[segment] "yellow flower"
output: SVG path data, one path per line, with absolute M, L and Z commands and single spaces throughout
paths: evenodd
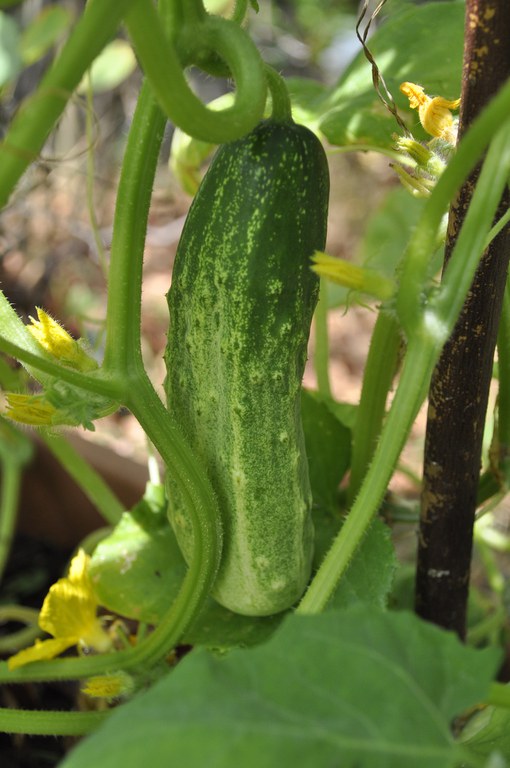
M 111 649 L 112 640 L 102 626 L 97 616 L 98 604 L 88 572 L 90 557 L 80 549 L 71 562 L 67 577 L 61 579 L 51 587 L 44 601 L 39 617 L 39 627 L 51 635 L 53 639 L 36 641 L 35 645 L 23 650 L 11 657 L 8 661 L 9 669 L 15 669 L 30 662 L 51 659 L 74 645 L 99 652 L 105 652 Z
M 78 342 L 55 320 L 40 308 L 36 307 L 38 319 L 30 318 L 31 324 L 27 326 L 28 330 L 44 349 L 63 363 L 82 372 L 90 371 L 98 367 L 95 360 L 86 354 Z
M 347 288 L 354 289 L 383 300 L 391 298 L 395 291 L 395 286 L 393 282 L 381 274 L 371 269 L 353 264 L 343 259 L 334 257 L 322 252 L 316 251 L 313 257 L 312 269 L 315 273 Z
M 57 409 L 52 405 L 41 395 L 31 395 L 10 393 L 6 393 L 6 397 L 7 405 L 5 415 L 10 419 L 17 422 L 32 426 L 48 426 L 55 423 L 55 417 L 57 413 Z
M 109 701 L 119 699 L 131 693 L 134 689 L 134 682 L 130 675 L 122 671 L 111 673 L 111 674 L 95 676 L 88 679 L 81 688 L 82 692 L 90 697 L 97 698 L 103 698 Z
M 423 175 L 420 168 L 418 168 L 410 172 L 403 167 L 397 164 L 392 164 L 391 166 L 398 176 L 404 187 L 415 197 L 425 197 L 429 196 L 436 183 L 435 179 Z
M 425 131 L 432 136 L 443 139 L 454 145 L 456 139 L 456 128 L 451 110 L 456 110 L 460 104 L 460 99 L 450 101 L 440 96 L 432 98 L 425 94 L 423 87 L 410 82 L 405 82 L 400 85 L 400 91 L 408 97 L 411 109 L 418 109 L 420 121 Z

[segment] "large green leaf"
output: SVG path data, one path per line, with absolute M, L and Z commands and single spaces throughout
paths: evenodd
M 463 646 L 454 635 L 444 632 L 410 614 L 393 614 L 360 607 L 316 616 L 291 616 L 266 644 L 250 650 L 236 650 L 221 658 L 204 651 L 193 652 L 150 690 L 118 709 L 98 732 L 81 743 L 62 763 L 62 768 L 118 768 L 184 766 L 188 768 L 278 768 L 289 765 L 299 768 L 451 768 L 462 762 L 469 766 L 469 751 L 455 742 L 449 728 L 453 718 L 485 696 L 500 655 L 493 650 L 477 651 Z
M 460 94 L 465 6 L 464 0 L 448 0 L 441 2 L 431 2 L 418 6 L 408 7 L 388 18 L 369 41 L 369 47 L 384 79 L 396 102 L 418 137 L 422 135 L 416 112 L 410 112 L 408 101 L 399 91 L 399 84 L 404 81 L 418 82 L 429 94 L 455 98 Z M 361 51 L 343 74 L 337 84 L 327 92 L 311 89 L 307 80 L 300 85 L 298 80 L 292 81 L 292 92 L 300 108 L 306 111 L 309 123 L 315 122 L 330 142 L 335 145 L 364 144 L 387 147 L 392 144 L 392 134 L 399 129 L 395 120 L 382 104 L 374 91 L 371 66 Z

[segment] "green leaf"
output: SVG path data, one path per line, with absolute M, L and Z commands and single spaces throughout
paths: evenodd
M 349 466 L 351 449 L 351 430 L 344 424 L 345 412 L 340 408 L 335 415 L 335 402 L 309 390 L 303 390 L 301 402 L 302 417 L 308 461 L 313 500 L 313 517 L 315 536 L 315 546 L 313 568 L 317 570 L 339 531 L 342 521 L 339 504 L 339 485 Z M 359 602 L 365 602 L 383 608 L 391 588 L 396 565 L 396 560 L 388 529 L 381 521 L 376 519 L 333 597 L 329 607 L 344 607 Z
M 379 272 L 388 277 L 394 277 L 396 269 L 401 259 L 410 237 L 421 214 L 425 203 L 425 199 L 413 197 L 404 187 L 397 186 L 390 191 L 375 214 L 370 220 L 358 250 L 355 261 Z
M 90 565 L 90 573 L 96 593 L 102 605 L 115 613 L 150 624 L 158 622 L 175 597 L 186 572 L 186 566 L 166 516 L 166 503 L 161 487 L 161 496 L 151 497 L 147 495 L 129 512 L 125 513 L 111 535 L 101 541 L 94 551 Z
M 389 528 L 380 520 L 376 518 L 367 533 L 328 605 L 328 609 L 344 608 L 361 602 L 381 608 L 386 607 L 388 596 L 391 590 L 398 563 L 392 541 Z
M 472 752 L 481 757 L 489 757 L 495 750 L 508 761 L 510 761 L 510 710 L 502 708 L 487 707 L 473 716 L 462 733 L 461 740 Z
M 42 57 L 63 35 L 69 28 L 73 20 L 73 16 L 69 9 L 61 6 L 54 5 L 43 9 L 23 32 L 20 41 L 20 49 L 22 58 L 25 65 L 30 65 Z
M 22 63 L 19 48 L 19 29 L 17 24 L 11 17 L 4 13 L 0 12 L 0 88 L 14 78 L 22 68 Z
M 352 415 L 341 404 L 310 390 L 302 390 L 301 407 L 313 500 L 313 519 L 315 535 L 315 546 L 313 568 L 316 572 L 341 527 L 342 519 L 339 503 L 339 485 L 349 466 L 351 449 L 351 430 L 346 424 Z M 376 520 L 369 531 L 330 603 L 330 607 L 338 608 L 361 602 L 384 607 L 391 588 L 397 563 L 388 528 L 381 521 Z
M 293 77 L 286 79 L 286 84 L 291 98 L 293 117 L 297 122 L 307 126 L 312 130 L 317 130 L 318 117 L 322 114 L 324 108 L 323 106 L 327 98 L 329 93 L 325 86 L 314 79 L 308 78 Z
M 150 690 L 113 712 L 102 728 L 79 745 L 63 762 L 61 768 L 118 768 L 137 768 L 141 765 L 230 768 L 280 768 L 286 764 L 302 768 L 453 768 L 470 754 L 453 740 L 450 729 L 451 720 L 486 695 L 500 655 L 492 649 L 477 651 L 462 645 L 453 634 L 446 633 L 410 614 L 391 614 L 363 607 L 316 616 L 291 616 L 266 644 L 250 650 L 237 650 L 221 658 L 201 650 L 191 653 Z
M 330 143 L 342 146 L 359 145 L 388 148 L 393 145 L 393 134 L 399 130 L 395 120 L 373 91 L 359 94 L 349 94 L 342 98 L 338 106 L 326 112 L 319 124 L 320 131 L 324 134 Z
M 285 614 L 262 617 L 243 616 L 232 612 L 217 603 L 213 599 L 209 599 L 199 617 L 185 633 L 182 639 L 182 644 L 196 646 L 204 646 L 211 649 L 223 650 L 238 647 L 246 647 L 253 646 L 263 643 L 271 636 L 281 623 Z
M 100 93 L 114 89 L 124 81 L 134 70 L 137 64 L 135 55 L 128 41 L 117 39 L 108 44 L 94 61 L 89 71 L 78 88 L 78 93 L 87 90 L 89 79 L 93 93 Z
M 353 260 L 357 264 L 365 266 L 375 270 L 388 278 L 394 278 L 396 269 L 401 259 L 425 203 L 425 199 L 413 197 L 404 187 L 399 186 L 392 189 L 385 197 L 377 211 L 370 217 L 362 240 Z M 342 286 L 328 283 L 328 301 L 330 309 L 345 305 L 355 298 L 353 290 Z
M 99 602 L 109 610 L 119 615 L 149 624 L 157 624 L 177 596 L 187 568 L 166 514 L 166 502 L 162 487 L 149 486 L 146 495 L 131 511 L 124 514 L 112 533 L 97 546 L 91 559 L 90 573 Z M 182 639 L 183 643 L 218 648 L 253 645 L 265 641 L 282 621 L 282 615 L 262 618 L 241 616 L 227 610 L 210 599 L 197 619 Z
M 338 506 L 338 488 L 343 477 L 349 466 L 351 447 L 351 432 L 334 414 L 318 393 L 307 390 L 302 390 L 301 401 L 301 412 L 309 469 L 311 487 L 314 504 L 332 510 L 336 510 Z
M 408 121 L 418 138 L 422 135 L 416 112 L 410 110 L 408 101 L 398 90 L 403 81 L 418 82 L 428 94 L 454 98 L 460 94 L 464 27 L 464 0 L 449 0 L 442 2 L 432 2 L 404 9 L 387 20 L 367 43 L 383 77 L 399 108 L 408 115 Z M 336 145 L 363 144 L 388 147 L 392 144 L 392 135 L 398 128 L 396 122 L 379 100 L 374 90 L 371 67 L 361 51 L 325 99 L 317 103 L 321 113 L 316 113 L 320 129 L 331 143 Z

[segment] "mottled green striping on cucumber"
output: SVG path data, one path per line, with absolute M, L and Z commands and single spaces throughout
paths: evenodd
M 214 594 L 218 601 L 235 612 L 263 616 L 286 609 L 300 597 L 309 578 L 313 546 L 308 470 L 300 414 L 300 391 L 311 319 L 317 299 L 318 282 L 309 265 L 313 250 L 324 248 L 329 186 L 326 157 L 318 139 L 303 126 L 266 121 L 242 140 L 223 146 L 217 153 L 190 210 L 177 253 L 169 296 L 170 326 L 166 356 L 168 405 L 194 450 L 203 459 L 220 503 L 225 527 L 224 554 Z M 170 518 L 184 554 L 189 556 L 193 534 L 179 495 L 169 479 Z

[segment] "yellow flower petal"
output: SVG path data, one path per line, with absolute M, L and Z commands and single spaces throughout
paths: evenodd
M 37 395 L 30 395 L 10 393 L 6 393 L 6 397 L 7 405 L 5 414 L 9 419 L 32 426 L 48 426 L 54 424 L 54 419 L 57 409 L 45 400 L 43 396 Z
M 400 91 L 407 96 L 411 109 L 416 109 L 425 104 L 431 99 L 424 93 L 423 87 L 410 82 L 403 82 L 400 86 Z
M 329 279 L 345 287 L 363 292 L 384 300 L 391 298 L 395 291 L 395 286 L 393 282 L 374 270 L 356 265 L 343 259 L 331 256 L 325 253 L 316 251 L 313 257 L 313 262 L 312 270 L 321 276 Z
M 36 640 L 35 645 L 22 650 L 9 658 L 7 663 L 10 670 L 18 668 L 24 665 L 35 661 L 48 660 L 52 659 L 75 644 L 75 638 L 56 638 L 58 639 Z
M 87 680 L 82 688 L 82 692 L 91 697 L 98 698 L 104 698 L 108 700 L 116 699 L 132 692 L 134 688 L 134 682 L 130 675 L 122 671 L 110 674 L 92 677 Z
M 67 579 L 71 582 L 91 592 L 92 587 L 88 572 L 91 558 L 81 547 L 72 559 L 68 570 Z
M 42 629 L 56 637 L 66 636 L 75 638 L 76 643 L 87 629 L 96 621 L 97 603 L 93 597 L 79 586 L 73 585 L 67 578 L 63 578 L 51 587 L 44 601 L 39 618 L 39 624 Z
M 453 127 L 453 116 L 450 109 L 455 109 L 460 105 L 460 100 L 453 101 L 449 101 L 440 97 L 431 98 L 429 103 L 420 107 L 419 110 L 420 121 L 426 132 L 435 137 L 442 138 L 449 138 Z
M 26 328 L 45 350 L 65 364 L 81 371 L 89 371 L 98 367 L 96 361 L 84 352 L 79 343 L 54 319 L 40 308 L 36 307 L 38 319 L 30 318 L 31 322 Z
M 411 82 L 405 82 L 400 85 L 400 89 L 408 98 L 411 109 L 418 109 L 421 124 L 427 133 L 438 138 L 443 138 L 453 143 L 455 142 L 454 120 L 451 110 L 456 110 L 460 104 L 460 99 L 451 101 L 439 96 L 432 98 L 425 94 L 423 87 Z
M 68 576 L 61 579 L 50 588 L 42 607 L 39 618 L 39 626 L 44 630 L 55 637 L 73 637 L 75 644 L 80 644 L 98 651 L 108 650 L 111 646 L 111 639 L 103 629 L 99 620 L 96 615 L 98 604 L 88 573 L 90 558 L 83 550 L 79 550 L 71 563 Z
M 112 641 L 109 635 L 103 628 L 97 615 L 98 604 L 88 572 L 90 558 L 81 548 L 71 562 L 68 576 L 61 579 L 51 587 L 44 601 L 39 617 L 39 627 L 53 636 L 52 640 L 36 641 L 35 645 L 16 654 L 9 659 L 9 668 L 13 669 L 33 661 L 50 659 L 74 645 L 79 645 L 100 652 L 105 652 L 111 649 Z

